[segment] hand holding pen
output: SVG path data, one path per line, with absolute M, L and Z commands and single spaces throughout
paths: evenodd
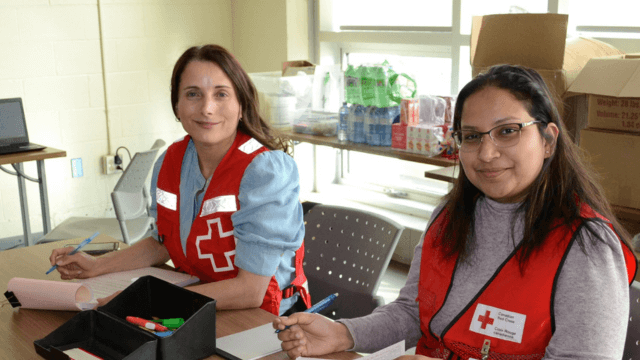
M 279 317 L 274 320 L 272 324 L 274 329 L 281 330 L 277 335 L 278 339 L 282 341 L 281 347 L 291 359 L 303 356 L 311 357 L 347 350 L 353 348 L 354 344 L 353 338 L 345 325 L 318 314 L 303 312 L 299 312 L 286 317 Z
M 52 266 L 47 272 L 47 275 L 57 268 L 63 280 L 68 280 L 78 278 L 85 278 L 97 275 L 90 272 L 95 266 L 96 261 L 94 257 L 90 256 L 80 256 L 85 253 L 77 254 L 83 247 L 97 237 L 99 233 L 95 233 L 90 237 L 86 239 L 75 248 L 71 250 L 69 247 L 54 249 L 50 257 L 50 262 Z
M 307 309 L 302 312 L 307 313 L 318 313 L 323 310 L 325 309 L 333 303 L 338 296 L 340 294 L 336 293 L 330 295 L 324 299 L 314 305 L 308 309 Z M 274 332 L 278 333 L 289 328 L 289 326 L 287 326 L 283 329 L 278 329 Z

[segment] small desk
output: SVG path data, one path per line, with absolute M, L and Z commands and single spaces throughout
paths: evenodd
M 39 183 L 41 210 L 42 210 L 43 234 L 47 234 L 51 229 L 50 213 L 48 203 L 48 196 L 44 160 L 52 158 L 66 157 L 66 151 L 56 149 L 48 147 L 42 150 L 0 155 L 0 165 L 14 164 L 19 173 L 11 173 L 17 176 L 23 226 L 24 238 L 28 247 L 34 244 L 31 232 L 26 189 L 25 178 L 20 173 L 24 174 L 23 163 L 30 161 L 37 161 L 37 168 L 38 178 L 31 180 Z
M 78 312 L 23 309 L 13 309 L 9 304 L 0 309 L 0 360 L 27 359 L 41 359 L 35 351 L 33 342 L 46 336 L 74 316 Z M 42 244 L 30 247 L 26 247 L 0 252 L 0 284 L 1 294 L 6 291 L 9 280 L 14 277 L 18 277 L 62 281 L 57 270 L 49 275 L 44 274 L 50 267 L 48 259 L 52 250 L 70 243 L 74 243 L 74 239 Z M 218 311 L 216 315 L 216 336 L 221 337 L 268 323 L 274 319 L 275 315 L 258 308 L 241 310 Z M 322 358 L 346 360 L 360 358 L 359 354 L 348 352 L 344 352 L 324 356 Z M 280 352 L 264 358 L 288 360 L 287 354 Z M 115 241 L 110 236 L 100 235 L 92 242 L 106 242 Z M 206 359 L 223 359 L 214 354 Z M 129 247 L 123 243 L 119 247 L 124 248 Z M 2 294 L 1 299 L 5 299 Z

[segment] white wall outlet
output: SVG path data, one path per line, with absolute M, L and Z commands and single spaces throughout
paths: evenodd
M 72 176 L 73 178 L 82 177 L 83 175 L 82 159 L 80 158 L 71 159 Z
M 107 175 L 116 173 L 116 170 L 115 157 L 110 155 L 107 155 L 102 157 L 102 162 L 103 174 Z

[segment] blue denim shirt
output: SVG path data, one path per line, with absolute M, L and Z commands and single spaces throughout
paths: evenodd
M 238 199 L 241 207 L 231 217 L 234 227 L 234 235 L 237 239 L 235 261 L 235 265 L 242 269 L 261 276 L 274 276 L 282 289 L 289 285 L 295 277 L 295 251 L 301 246 L 304 236 L 304 228 L 302 207 L 299 200 L 299 177 L 296 163 L 290 156 L 281 151 L 268 151 L 257 156 L 247 168 L 241 181 Z M 193 141 L 190 141 L 184 155 L 181 173 L 180 192 L 180 234 L 183 250 L 186 255 L 186 243 L 192 224 L 201 206 L 209 182 L 200 172 L 197 154 Z M 151 215 L 157 218 L 156 191 L 158 177 L 166 152 L 159 157 L 154 166 L 151 183 Z M 280 308 L 281 315 L 297 301 L 298 294 L 290 298 L 282 300 Z M 153 237 L 158 241 L 158 233 L 154 230 Z

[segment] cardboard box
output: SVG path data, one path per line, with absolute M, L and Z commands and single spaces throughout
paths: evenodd
M 640 54 L 632 54 L 590 59 L 567 92 L 567 96 L 572 96 L 571 100 L 575 105 L 575 121 L 579 128 L 587 127 L 640 133 Z
M 608 44 L 593 39 L 581 38 L 566 39 L 568 19 L 568 15 L 562 14 L 501 14 L 473 17 L 471 41 L 471 58 L 472 72 L 474 77 L 494 65 L 501 64 L 510 64 L 527 66 L 539 72 L 556 98 L 556 102 L 561 115 L 565 111 L 562 98 L 565 93 L 590 58 L 624 54 Z
M 419 112 L 420 110 L 420 100 L 417 98 L 413 99 L 402 99 L 400 105 L 400 124 L 407 126 L 415 126 L 419 124 L 420 120 Z
M 295 76 L 301 71 L 308 75 L 314 75 L 316 65 L 308 61 L 304 60 L 298 60 L 294 61 L 283 62 L 282 69 L 282 76 Z
M 407 149 L 407 138 L 408 126 L 403 125 L 399 123 L 395 123 L 397 124 L 392 124 L 392 148 L 396 149 L 405 150 Z
M 633 208 L 640 208 L 640 166 L 638 166 L 640 159 L 640 135 L 631 133 L 618 132 L 588 129 L 583 129 L 581 133 L 580 147 L 588 153 L 589 160 L 594 168 L 601 176 L 600 182 L 604 189 L 607 197 L 611 204 Z

